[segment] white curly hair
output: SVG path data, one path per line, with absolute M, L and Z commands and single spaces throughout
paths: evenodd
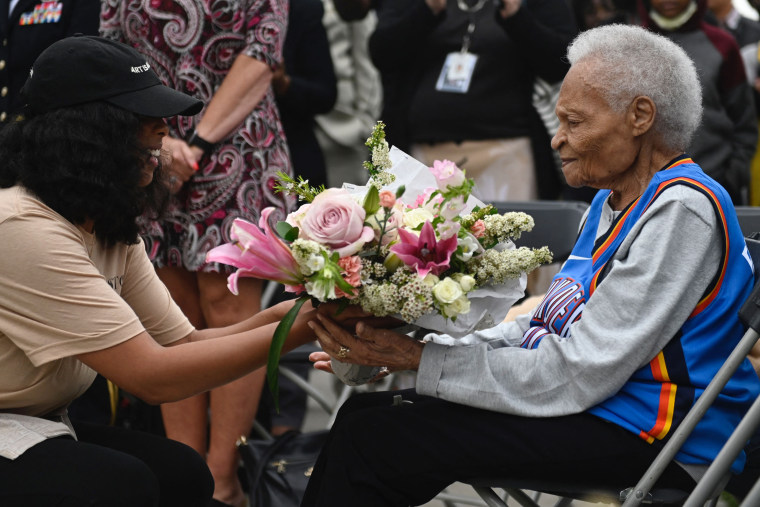
M 623 112 L 636 96 L 648 96 L 655 104 L 657 111 L 653 128 L 667 148 L 685 151 L 701 121 L 702 113 L 702 101 L 701 86 L 695 65 L 686 52 L 677 44 L 665 37 L 636 26 L 613 24 L 595 28 L 581 33 L 568 47 L 567 57 L 572 66 L 591 58 L 593 76 L 600 92 L 614 111 Z

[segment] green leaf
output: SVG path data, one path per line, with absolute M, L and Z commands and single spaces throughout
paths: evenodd
M 397 200 L 398 199 L 405 193 L 405 185 L 402 185 L 397 188 L 395 196 Z
M 380 207 L 379 191 L 373 184 L 369 188 L 364 200 L 363 207 L 368 217 L 369 216 L 373 215 L 378 211 Z
M 341 277 L 339 276 L 336 280 L 336 284 L 338 288 L 345 292 L 349 294 L 353 292 L 355 288 L 346 281 Z
M 299 230 L 297 227 L 293 227 L 288 223 L 284 221 L 278 221 L 275 226 L 275 229 L 279 236 L 286 241 L 291 242 L 298 238 Z
M 310 298 L 307 296 L 302 296 L 296 300 L 294 306 L 288 311 L 275 330 L 270 346 L 267 363 L 267 379 L 269 388 L 272 395 L 276 411 L 279 413 L 279 388 L 278 384 L 279 376 L 279 363 L 282 349 L 284 344 L 301 307 Z

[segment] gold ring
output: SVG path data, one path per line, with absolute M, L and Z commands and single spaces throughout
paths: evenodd
M 344 346 L 341 346 L 337 353 L 337 357 L 341 359 L 345 359 L 350 351 L 350 349 Z

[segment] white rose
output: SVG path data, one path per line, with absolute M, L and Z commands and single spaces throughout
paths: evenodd
M 456 300 L 463 295 L 462 287 L 456 281 L 449 277 L 446 277 L 445 279 L 437 283 L 432 290 L 433 294 L 437 301 L 445 305 L 451 304 Z
M 470 301 L 463 295 L 450 304 L 448 308 L 452 315 L 465 314 L 469 312 L 470 308 Z
M 434 215 L 430 211 L 424 208 L 415 208 L 405 212 L 403 218 L 403 225 L 409 229 L 413 229 L 420 225 L 424 224 L 427 220 L 432 222 Z

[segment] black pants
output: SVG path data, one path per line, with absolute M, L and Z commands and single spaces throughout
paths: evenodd
M 66 437 L 50 439 L 36 445 L 13 461 L 0 457 L 0 505 L 7 507 L 76 507 L 80 506 L 117 507 L 137 507 L 150 506 L 205 507 L 209 504 L 214 488 L 213 479 L 204 461 L 199 454 L 186 445 L 155 435 L 119 428 L 80 422 L 74 422 L 79 441 Z
M 311 477 L 302 506 L 406 506 L 424 504 L 452 482 L 478 476 L 496 476 L 556 479 L 571 481 L 597 479 L 603 484 L 634 486 L 656 455 L 660 447 L 648 444 L 636 435 L 588 414 L 549 418 L 527 418 L 478 409 L 418 395 L 412 390 L 362 394 L 349 399 L 341 409 Z M 673 464 L 666 471 L 659 484 L 691 489 L 696 484 L 680 466 Z M 392 397 L 399 394 L 414 403 L 392 406 Z

